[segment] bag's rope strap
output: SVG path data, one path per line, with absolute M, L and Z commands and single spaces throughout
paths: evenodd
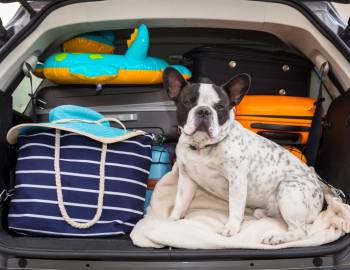
M 58 124 L 71 123 L 75 122 L 79 123 L 98 124 L 96 125 L 102 126 L 102 123 L 108 121 L 118 123 L 123 129 L 125 134 L 126 132 L 126 126 L 119 120 L 115 118 L 101 118 L 101 119 L 94 121 L 94 120 L 76 119 L 64 119 L 60 120 L 52 121 L 53 124 Z
M 105 187 L 105 165 L 107 148 L 107 144 L 103 143 L 102 146 L 101 156 L 100 163 L 100 175 L 99 188 L 97 208 L 95 215 L 92 220 L 85 223 L 75 222 L 68 214 L 64 205 L 64 201 L 63 197 L 60 170 L 60 130 L 56 129 L 55 144 L 54 166 L 55 174 L 56 189 L 57 193 L 57 198 L 59 209 L 64 220 L 70 225 L 75 228 L 80 229 L 85 229 L 89 228 L 98 222 L 101 216 L 103 208 L 104 193 Z

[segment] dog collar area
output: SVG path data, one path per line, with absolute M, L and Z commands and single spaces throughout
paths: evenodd
M 190 144 L 189 147 L 191 150 L 198 150 L 198 147 L 195 146 Z
M 206 145 L 205 146 L 200 148 L 197 146 L 189 144 L 189 148 L 192 150 L 197 151 L 201 149 L 203 149 L 214 145 L 216 144 L 212 144 Z

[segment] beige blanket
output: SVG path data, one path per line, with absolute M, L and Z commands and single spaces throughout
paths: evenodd
M 283 220 L 266 217 L 258 220 L 251 216 L 251 211 L 247 209 L 245 218 L 240 232 L 232 237 L 225 237 L 217 233 L 224 226 L 228 216 L 228 203 L 212 195 L 201 189 L 197 190 L 196 194 L 184 219 L 176 221 L 167 220 L 173 206 L 175 197 L 178 176 L 176 163 L 172 171 L 163 177 L 154 190 L 148 213 L 142 220 L 137 223 L 131 234 L 131 237 L 135 246 L 160 248 L 166 246 L 191 249 L 221 249 L 230 248 L 253 249 L 277 249 L 291 247 L 317 246 L 334 241 L 350 231 L 350 206 L 342 203 L 340 200 L 332 197 L 327 198 L 329 204 L 327 210 L 320 213 L 316 221 L 312 224 L 308 225 L 307 230 L 308 235 L 306 239 L 274 246 L 261 244 L 261 239 L 267 234 L 278 233 L 282 233 L 286 231 L 286 225 Z

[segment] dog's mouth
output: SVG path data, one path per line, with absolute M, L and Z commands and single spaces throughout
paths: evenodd
M 210 120 L 208 119 L 199 120 L 197 119 L 195 124 L 195 128 L 191 135 L 195 134 L 197 132 L 203 132 L 207 134 L 210 138 L 214 138 L 214 128 Z

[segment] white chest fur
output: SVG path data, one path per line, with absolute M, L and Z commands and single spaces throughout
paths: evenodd
M 228 191 L 229 185 L 227 180 L 220 169 L 220 161 L 214 153 L 214 149 L 206 148 L 199 150 L 195 150 L 190 148 L 189 146 L 184 145 L 177 150 L 178 160 L 181 160 L 181 167 L 191 178 L 195 182 L 201 187 L 211 193 L 222 199 L 228 200 Z

